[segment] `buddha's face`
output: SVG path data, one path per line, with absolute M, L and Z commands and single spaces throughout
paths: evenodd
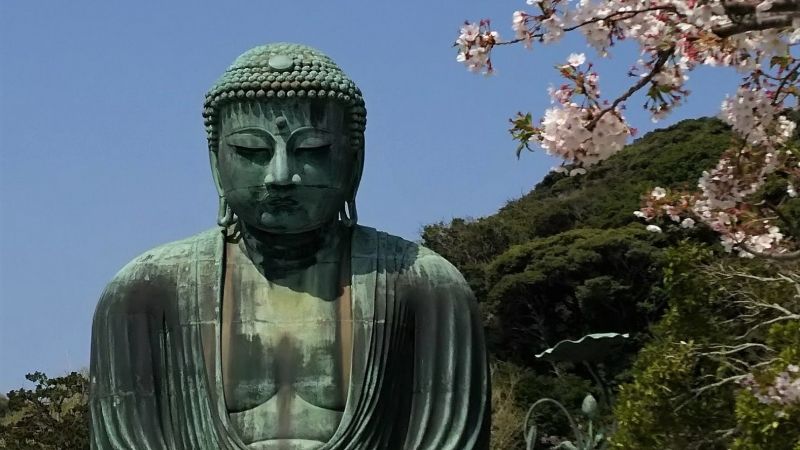
M 332 102 L 319 102 L 311 100 L 283 99 L 262 103 L 234 103 L 223 108 L 220 117 L 220 136 L 218 152 L 212 156 L 219 186 L 233 212 L 248 226 L 272 233 L 298 233 L 313 230 L 333 221 L 353 188 L 355 155 L 348 142 L 344 107 Z

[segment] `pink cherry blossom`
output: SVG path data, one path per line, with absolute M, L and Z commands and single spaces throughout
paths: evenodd
M 582 65 L 586 60 L 585 54 L 583 53 L 573 53 L 569 55 L 568 60 L 568 64 L 573 67 L 578 67 Z
M 599 77 L 583 54 L 573 53 L 557 68 L 565 83 L 548 89 L 553 103 L 538 125 L 525 113 L 512 120 L 511 134 L 527 148 L 531 142 L 577 168 L 590 166 L 620 151 L 634 130 L 621 113 L 632 96 L 643 92 L 652 120 L 658 121 L 683 103 L 691 93 L 684 87 L 692 71 L 700 66 L 736 68 L 744 78 L 734 94 L 723 100 L 720 116 L 742 140 L 725 153 L 716 166 L 701 175 L 697 192 L 651 195 L 637 214 L 649 222 L 662 216 L 686 228 L 702 222 L 718 232 L 724 248 L 750 258 L 754 252 L 777 255 L 798 247 L 800 236 L 789 236 L 780 231 L 782 224 L 764 205 L 751 203 L 768 176 L 779 170 L 787 180 L 786 196 L 797 197 L 794 186 L 800 181 L 800 160 L 785 148 L 797 125 L 783 113 L 790 99 L 797 101 L 800 94 L 800 60 L 789 51 L 790 45 L 800 42 L 800 0 L 758 0 L 738 2 L 679 0 L 549 0 L 544 2 L 526 0 L 527 5 L 539 11 L 514 11 L 511 18 L 515 41 L 530 47 L 535 41 L 545 44 L 556 42 L 565 34 L 577 30 L 602 58 L 610 56 L 609 49 L 620 39 L 637 43 L 642 57 L 631 67 L 632 87 L 611 100 L 600 99 Z M 458 40 L 458 60 L 477 73 L 492 73 L 491 53 L 497 44 L 505 43 L 490 28 L 488 20 L 464 25 Z M 736 17 L 728 16 L 728 10 L 736 12 Z
M 781 372 L 772 379 L 771 383 L 759 383 L 752 374 L 748 374 L 740 383 L 746 389 L 752 393 L 760 403 L 767 404 L 773 404 L 787 406 L 800 404 L 800 376 L 797 375 L 800 370 L 800 366 L 793 364 L 789 364 L 785 370 Z
M 666 195 L 666 190 L 663 188 L 659 187 L 655 187 L 651 193 L 650 196 L 655 199 L 658 200 L 664 198 Z
M 800 236 L 785 236 L 777 219 L 762 206 L 750 204 L 768 176 L 779 170 L 787 179 L 786 196 L 797 197 L 796 183 L 800 182 L 800 162 L 796 153 L 785 148 L 797 125 L 783 114 L 790 97 L 800 97 L 800 60 L 789 53 L 789 46 L 800 41 L 800 0 L 790 0 L 788 6 L 775 0 L 735 1 L 736 17 L 726 15 L 731 5 L 720 0 L 697 1 L 693 0 L 551 0 L 545 2 L 526 0 L 527 5 L 539 11 L 515 11 L 511 17 L 515 40 L 529 46 L 536 42 L 547 44 L 558 41 L 565 33 L 578 30 L 601 57 L 610 56 L 609 49 L 620 39 L 636 42 L 642 56 L 631 68 L 632 87 L 611 102 L 600 99 L 599 77 L 582 53 L 570 53 L 566 64 L 556 67 L 566 83 L 548 89 L 554 107 L 548 108 L 538 126 L 524 113 L 512 120 L 511 134 L 526 147 L 532 142 L 574 167 L 564 171 L 571 175 L 620 151 L 634 131 L 622 114 L 628 100 L 637 92 L 644 92 L 653 122 L 661 119 L 685 102 L 691 92 L 684 87 L 691 71 L 700 66 L 733 67 L 744 75 L 743 81 L 734 94 L 723 101 L 720 116 L 742 140 L 727 150 L 716 166 L 702 173 L 694 193 L 672 193 L 656 187 L 635 215 L 650 222 L 662 216 L 688 229 L 700 221 L 718 232 L 724 249 L 750 258 L 757 253 L 780 255 L 799 245 Z M 473 72 L 492 73 L 491 52 L 502 41 L 485 20 L 477 24 L 466 23 L 456 43 L 459 48 L 458 60 Z

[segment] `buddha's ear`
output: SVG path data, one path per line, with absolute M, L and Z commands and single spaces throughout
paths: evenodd
M 363 147 L 356 151 L 355 159 L 353 167 L 353 171 L 351 181 L 352 191 L 350 194 L 350 199 L 354 201 L 359 187 L 362 176 L 364 164 L 364 151 Z
M 222 197 L 224 196 L 224 192 L 221 186 L 219 177 L 218 162 L 218 150 L 210 150 L 209 153 L 211 170 L 214 183 L 219 196 Z

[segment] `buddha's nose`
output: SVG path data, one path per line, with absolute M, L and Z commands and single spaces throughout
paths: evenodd
M 288 152 L 284 146 L 280 146 L 275 152 L 273 157 L 270 161 L 265 179 L 265 184 L 270 185 L 274 185 L 285 186 L 293 183 L 293 179 L 290 168 L 290 164 Z

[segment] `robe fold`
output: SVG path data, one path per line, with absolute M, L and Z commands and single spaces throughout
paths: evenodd
M 343 418 L 332 438 L 320 449 L 327 450 L 416 449 L 484 450 L 489 448 L 490 390 L 485 343 L 474 297 L 460 273 L 438 254 L 413 243 L 367 227 L 355 226 L 351 240 L 351 293 L 353 329 L 350 381 Z M 92 449 L 170 450 L 247 449 L 230 422 L 223 393 L 220 346 L 222 288 L 224 273 L 224 235 L 217 229 L 148 251 L 124 267 L 107 286 L 98 304 L 93 323 L 90 377 L 91 439 Z

